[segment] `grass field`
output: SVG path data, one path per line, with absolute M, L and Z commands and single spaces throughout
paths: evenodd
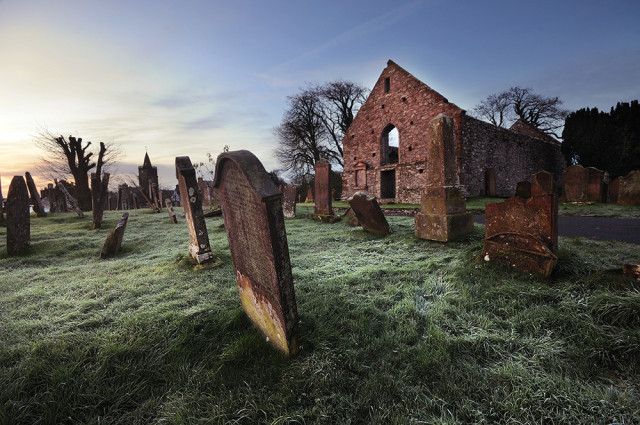
M 481 261 L 483 226 L 475 224 L 474 232 L 462 241 L 444 244 L 414 239 L 412 217 L 388 217 L 394 234 L 384 237 L 370 235 L 345 223 L 322 224 L 300 217 L 286 221 L 301 329 L 302 353 L 288 360 L 272 350 L 242 312 L 222 218 L 206 219 L 213 251 L 224 263 L 218 268 L 194 270 L 185 259 L 188 237 L 183 217 L 177 226 L 170 223 L 167 213 L 131 210 L 120 256 L 106 260 L 98 259 L 105 236 L 116 224 L 121 213 L 106 212 L 102 230 L 92 231 L 90 216 L 81 219 L 72 213 L 32 220 L 32 249 L 28 256 L 7 258 L 5 228 L 0 228 L 0 424 L 204 424 L 208 423 L 329 424 L 441 424 L 492 423 L 519 424 L 640 423 L 640 283 L 621 278 L 622 262 L 640 260 L 638 245 L 560 237 L 559 264 L 548 281 Z

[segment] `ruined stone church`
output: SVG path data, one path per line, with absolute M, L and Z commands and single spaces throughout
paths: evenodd
M 466 111 L 452 103 L 395 63 L 389 60 L 367 99 L 358 112 L 343 140 L 344 171 L 342 196 L 345 200 L 360 190 L 374 196 L 382 202 L 396 202 L 419 203 L 421 190 L 426 183 L 427 146 L 429 142 L 428 123 L 440 113 L 454 118 L 458 178 L 468 196 L 513 196 L 517 182 L 529 179 L 532 174 L 542 170 L 550 171 L 559 180 L 566 165 L 559 142 L 522 121 L 518 121 L 509 129 L 501 128 L 466 115 Z

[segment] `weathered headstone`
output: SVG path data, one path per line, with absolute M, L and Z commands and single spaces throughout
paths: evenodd
M 7 251 L 8 255 L 12 256 L 24 254 L 28 251 L 30 244 L 30 224 L 29 201 L 29 195 L 25 181 L 22 176 L 14 176 L 9 187 L 6 204 L 6 212 L 7 230 L 6 234 L 7 242 Z
M 563 172 L 563 202 L 586 202 L 588 198 L 587 195 L 587 189 L 589 177 L 588 172 L 585 168 L 578 164 L 567 167 Z
M 640 205 L 640 170 L 634 170 L 629 172 L 626 176 L 619 178 L 618 204 Z
M 283 212 L 285 218 L 296 218 L 296 186 L 293 184 L 289 184 L 284 187 L 283 206 Z
M 124 233 L 126 228 L 127 220 L 128 222 L 129 213 L 125 211 L 122 216 L 117 225 L 115 229 L 108 234 L 100 254 L 101 258 L 106 258 L 113 255 L 117 254 L 120 250 Z
M 466 209 L 466 204 L 464 194 L 458 183 L 456 147 L 454 131 L 454 123 L 451 117 L 440 114 L 429 123 L 429 138 L 426 157 L 429 158 L 425 172 L 427 174 L 426 185 L 421 192 L 421 212 L 415 215 L 415 235 L 419 238 L 447 242 L 469 233 L 473 230 L 473 217 Z
M 309 186 L 307 190 L 307 194 L 306 198 L 304 202 L 307 203 L 314 202 L 314 198 L 313 193 L 311 186 Z
M 334 214 L 332 206 L 332 200 L 330 186 L 330 166 L 325 160 L 319 160 L 315 166 L 315 183 L 314 187 L 315 191 L 315 196 L 314 200 L 315 204 L 314 212 L 311 216 L 314 220 L 333 223 L 340 220 L 340 217 Z
M 532 191 L 532 186 L 530 182 L 526 181 L 521 181 L 517 183 L 516 187 L 515 196 L 517 196 L 524 199 L 531 197 Z
M 555 194 L 555 189 L 554 178 L 553 174 L 547 171 L 543 170 L 532 175 L 531 184 L 531 196 L 537 196 L 547 194 Z
M 38 217 L 45 217 L 46 213 L 43 205 L 38 191 L 34 181 L 30 173 L 25 171 L 25 177 L 27 186 L 30 193 L 34 211 Z
M 587 172 L 587 201 L 592 202 L 603 202 L 604 188 L 603 189 L 604 179 L 604 171 L 598 169 L 593 167 L 586 167 L 585 169 Z
M 356 192 L 352 197 L 348 199 L 348 203 L 355 214 L 359 223 L 366 232 L 377 234 L 387 234 L 391 233 L 390 227 L 375 197 L 370 196 L 363 192 Z
M 211 251 L 207 228 L 204 218 L 201 201 L 196 178 L 195 170 L 188 156 L 182 156 L 175 159 L 176 173 L 180 188 L 180 195 L 190 236 L 189 253 L 199 264 L 209 263 L 215 261 L 214 257 Z
M 640 263 L 625 263 L 623 266 L 623 276 L 629 278 L 639 281 L 640 281 Z
M 527 199 L 516 196 L 500 203 L 487 204 L 485 211 L 485 226 L 486 230 L 483 254 L 485 261 L 497 261 L 514 267 L 522 271 L 540 274 L 546 277 L 550 275 L 557 262 L 558 236 L 558 204 L 556 195 L 550 194 L 531 197 Z
M 79 217 L 84 217 L 84 213 L 79 206 L 78 201 L 69 193 L 64 184 L 58 182 L 57 179 L 54 179 L 56 190 L 59 194 L 61 192 L 66 200 L 65 203 L 68 202 L 70 203 L 76 212 Z
M 172 223 L 177 224 L 177 217 L 173 209 L 173 206 L 171 200 L 167 198 L 166 200 L 165 198 L 165 202 L 167 209 L 168 214 Z
M 222 205 L 223 215 L 243 308 L 248 316 L 267 338 L 272 345 L 287 355 L 294 354 L 298 351 L 298 316 L 285 227 L 282 209 L 282 194 L 270 178 L 261 163 L 250 151 L 240 151 L 222 153 L 217 159 L 214 186 L 215 193 Z

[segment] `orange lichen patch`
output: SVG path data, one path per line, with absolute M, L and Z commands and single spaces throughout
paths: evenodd
M 284 322 L 277 312 L 279 308 L 273 306 L 270 301 L 256 290 L 256 285 L 252 283 L 250 279 L 238 271 L 237 278 L 240 296 L 242 305 L 245 312 L 254 324 L 266 337 L 268 342 L 277 349 L 281 351 L 287 356 L 295 353 L 297 348 L 295 339 L 288 341 Z

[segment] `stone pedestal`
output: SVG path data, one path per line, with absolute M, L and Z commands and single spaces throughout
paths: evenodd
M 421 212 L 415 215 L 415 235 L 419 238 L 445 242 L 453 240 L 469 233 L 473 230 L 473 216 L 467 212 L 464 194 L 458 185 L 456 148 L 455 144 L 453 119 L 443 115 L 439 115 L 430 122 L 430 137 L 427 151 L 428 165 L 427 185 L 421 192 Z

